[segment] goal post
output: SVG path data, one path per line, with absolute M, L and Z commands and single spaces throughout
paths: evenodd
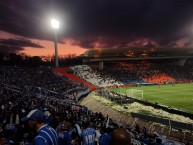
M 103 89 L 102 90 L 102 97 L 104 97 L 108 99 L 108 97 L 111 91 L 107 88 Z
M 143 99 L 144 98 L 143 94 L 144 96 L 143 90 L 135 89 L 131 89 L 127 90 L 126 94 L 127 92 L 127 96 L 132 97 L 139 98 Z

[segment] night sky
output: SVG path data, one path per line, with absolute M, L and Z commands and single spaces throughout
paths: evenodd
M 86 50 L 96 48 L 118 48 L 141 47 L 157 47 L 161 46 L 168 47 L 193 47 L 193 0 L 0 0 L 0 51 L 7 52 L 16 52 L 34 56 L 35 55 L 42 56 L 53 55 L 54 51 L 54 46 L 53 41 L 54 33 L 50 25 L 50 19 L 54 17 L 60 20 L 61 26 L 58 32 L 58 39 L 59 55 L 76 54 L 78 55 L 84 53 Z

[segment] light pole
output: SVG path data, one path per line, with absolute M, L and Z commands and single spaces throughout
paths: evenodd
M 57 30 L 59 29 L 60 25 L 59 21 L 55 19 L 51 19 L 51 26 L 54 30 L 54 35 L 55 39 L 54 39 L 55 53 L 55 66 L 58 67 L 59 66 L 58 63 L 58 54 L 57 41 Z

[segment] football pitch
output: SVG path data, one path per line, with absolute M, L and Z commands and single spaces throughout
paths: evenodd
M 124 94 L 128 94 L 129 90 L 132 89 L 143 90 L 143 99 L 153 103 L 157 102 L 158 103 L 164 105 L 169 106 L 172 108 L 176 108 L 182 110 L 186 112 L 193 113 L 193 83 L 188 83 L 184 84 L 177 84 L 173 85 L 169 84 L 170 85 L 165 85 L 157 86 L 159 85 L 151 86 L 132 87 L 122 88 L 116 88 L 115 91 Z M 142 99 L 142 93 L 134 93 L 133 96 L 139 99 Z

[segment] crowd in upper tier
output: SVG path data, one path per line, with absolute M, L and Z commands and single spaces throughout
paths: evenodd
M 111 78 L 107 73 L 107 75 L 103 74 L 101 74 L 97 71 L 92 69 L 87 65 L 80 65 L 78 66 L 74 66 L 70 68 L 73 69 L 73 70 L 75 74 L 76 75 L 81 78 L 88 82 L 89 82 L 96 86 L 101 87 L 106 87 L 110 86 L 123 85 L 121 82 L 116 79 L 115 80 L 112 76 Z
M 157 83 L 161 84 L 166 83 L 187 82 L 192 82 L 193 80 L 193 64 L 189 63 L 185 64 L 184 66 L 180 66 L 174 63 L 157 63 L 142 62 L 138 63 L 120 63 L 109 65 L 105 65 L 103 70 L 101 71 L 98 70 L 94 68 L 93 69 L 87 65 L 83 65 L 71 67 L 74 71 L 77 76 L 91 83 L 96 86 L 101 87 L 113 86 L 118 85 L 132 84 L 151 83 Z

